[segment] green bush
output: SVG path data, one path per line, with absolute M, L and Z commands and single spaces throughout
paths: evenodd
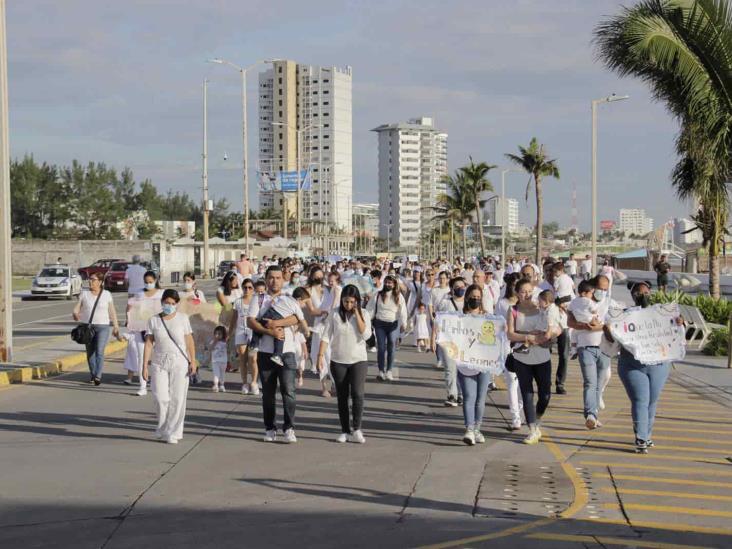
M 701 294 L 694 296 L 689 295 L 680 290 L 675 290 L 667 293 L 657 292 L 653 293 L 651 297 L 651 304 L 676 302 L 680 304 L 694 306 L 698 308 L 706 321 L 712 323 L 726 325 L 732 310 L 732 303 L 725 298 L 715 299 L 706 294 Z
M 728 342 L 729 333 L 727 327 L 719 329 L 715 329 L 713 330 L 702 351 L 704 354 L 712 356 L 727 356 Z

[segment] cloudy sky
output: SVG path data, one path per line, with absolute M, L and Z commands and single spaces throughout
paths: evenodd
M 228 197 L 236 209 L 242 209 L 239 78 L 236 72 L 204 61 L 217 55 L 244 66 L 268 57 L 290 58 L 307 64 L 353 66 L 354 202 L 377 201 L 376 135 L 368 130 L 380 124 L 426 115 L 449 134 L 449 169 L 454 170 L 469 157 L 505 165 L 504 155 L 536 136 L 559 162 L 561 181 L 546 181 L 545 219 L 570 224 L 572 183 L 576 184 L 580 226 L 587 228 L 590 222 L 590 100 L 614 93 L 631 95 L 631 100 L 600 107 L 599 135 L 599 218 L 616 219 L 620 207 L 644 207 L 657 223 L 688 211 L 671 192 L 668 177 L 674 163 L 673 140 L 678 127 L 661 105 L 652 102 L 644 84 L 612 75 L 593 59 L 592 27 L 633 0 L 457 0 L 449 2 L 428 0 L 309 1 L 255 0 L 27 0 L 7 2 L 12 155 L 31 153 L 39 160 L 65 164 L 73 159 L 103 161 L 115 167 L 131 166 L 138 180 L 149 178 L 162 190 L 183 190 L 197 196 L 200 191 L 201 111 L 202 80 L 209 77 L 209 179 L 212 195 Z M 508 195 L 520 198 L 522 221 L 529 222 L 535 209 L 522 200 L 526 177 L 514 173 L 508 176 Z M 250 166 L 254 166 L 257 153 L 256 76 L 250 78 Z M 500 175 L 494 171 L 494 184 L 500 189 Z

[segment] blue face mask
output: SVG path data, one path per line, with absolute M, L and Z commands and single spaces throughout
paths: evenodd
M 462 297 L 465 295 L 466 289 L 464 288 L 455 288 L 453 291 L 453 295 L 456 297 Z
M 167 316 L 173 314 L 176 310 L 176 306 L 172 304 L 166 303 L 162 305 L 162 312 Z

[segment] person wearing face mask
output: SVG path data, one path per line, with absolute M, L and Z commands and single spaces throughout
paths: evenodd
M 144 289 L 140 292 L 128 300 L 127 310 L 128 323 L 129 325 L 129 313 L 135 303 L 145 302 L 144 309 L 151 309 L 155 315 L 161 311 L 161 301 L 163 293 L 159 286 L 159 282 L 156 274 L 152 271 L 146 271 L 143 278 Z M 129 360 L 125 360 L 128 376 L 124 383 L 127 385 L 132 385 L 132 380 L 135 373 L 141 373 L 141 366 L 143 361 L 145 338 L 145 331 L 128 330 L 128 349 L 127 353 Z M 139 396 L 143 396 L 147 395 L 147 382 L 144 376 L 140 375 L 139 380 L 139 388 L 135 395 Z
M 395 277 L 388 275 L 384 278 L 382 289 L 369 301 L 367 309 L 374 320 L 374 328 L 377 344 L 377 357 L 379 372 L 376 380 L 383 381 L 395 381 L 392 371 L 394 362 L 395 347 L 399 332 L 399 326 L 406 326 L 407 316 L 406 302 L 399 289 L 398 283 Z
M 652 431 L 655 419 L 657 403 L 670 372 L 671 362 L 667 361 L 654 364 L 643 364 L 634 358 L 633 353 L 621 346 L 618 362 L 618 373 L 631 403 L 631 409 L 635 439 L 636 452 L 644 454 L 654 445 L 652 439 Z M 650 305 L 651 285 L 650 282 L 627 283 L 635 306 L 645 308 Z M 614 341 L 607 328 L 604 334 L 610 342 Z M 679 326 L 684 324 L 683 318 L 679 317 L 675 320 Z
M 183 435 L 189 377 L 196 373 L 195 356 L 195 346 L 188 316 L 176 310 L 181 298 L 176 290 L 168 289 L 163 292 L 161 302 L 161 313 L 150 318 L 146 329 L 143 365 L 143 377 L 150 380 L 157 413 L 157 427 L 154 438 L 176 445 Z
M 447 397 L 443 405 L 454 407 L 461 405 L 463 401 L 461 389 L 457 382 L 457 367 L 455 361 L 442 352 L 441 348 L 436 345 L 437 327 L 437 323 L 434 321 L 431 338 L 431 350 L 436 353 L 438 363 L 444 368 Z M 449 281 L 450 293 L 444 297 L 437 307 L 437 313 L 444 312 L 461 312 L 464 307 L 464 298 L 466 290 L 466 284 L 464 279 L 460 277 L 456 277 Z
M 186 272 L 183 277 L 184 285 L 184 290 L 179 293 L 181 300 L 189 300 L 196 304 L 205 303 L 206 301 L 205 295 L 197 287 L 195 275 L 190 272 Z
M 311 296 L 303 311 L 305 319 L 311 331 L 310 349 L 309 349 L 312 360 L 311 373 L 317 375 L 321 374 L 317 362 L 318 353 L 320 346 L 321 337 L 323 328 L 330 309 L 332 308 L 332 298 L 324 284 L 324 271 L 318 264 L 311 266 L 305 288 Z M 327 388 L 323 386 L 322 391 L 324 397 L 329 397 Z M 328 363 L 330 359 L 329 354 L 325 359 Z

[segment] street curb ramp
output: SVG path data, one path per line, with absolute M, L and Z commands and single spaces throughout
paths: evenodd
M 23 366 L 10 364 L 0 365 L 0 387 L 8 386 L 12 384 L 25 383 L 37 379 L 42 379 L 73 370 L 76 367 L 86 362 L 87 358 L 85 352 L 82 352 L 64 356 L 50 362 L 38 365 L 30 366 Z M 105 356 L 111 355 L 126 349 L 127 341 L 113 341 L 106 346 L 105 351 Z

